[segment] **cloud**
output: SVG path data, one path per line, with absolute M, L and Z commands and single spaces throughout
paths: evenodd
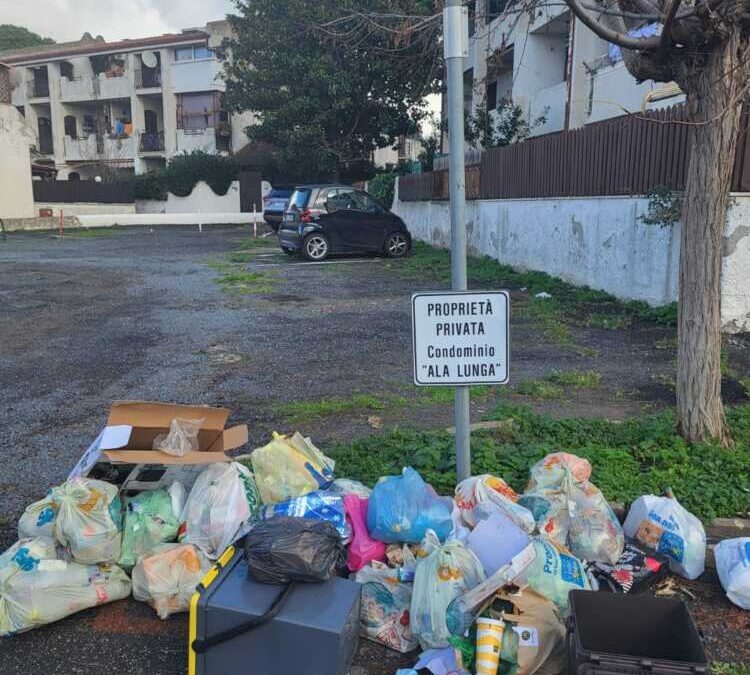
M 119 2 L 96 0 L 24 0 L 20 2 L 1 0 L 3 5 L 0 22 L 19 25 L 60 42 L 78 40 L 85 31 L 95 36 L 101 34 L 108 40 L 150 36 L 203 25 L 208 21 L 220 19 L 234 7 L 231 0 L 129 0 Z

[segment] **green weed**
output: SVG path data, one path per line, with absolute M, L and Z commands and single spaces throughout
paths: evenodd
M 711 672 L 715 675 L 750 675 L 750 664 L 740 664 L 721 662 L 712 662 L 711 667 Z
M 349 397 L 333 397 L 325 398 L 315 401 L 304 401 L 288 403 L 278 406 L 277 410 L 281 415 L 301 421 L 337 414 L 359 411 L 382 411 L 386 406 L 384 401 L 376 396 L 368 394 L 354 394 Z
M 439 404 L 448 405 L 454 402 L 455 389 L 452 387 L 427 387 L 425 388 L 419 388 L 418 393 L 419 397 L 426 402 L 433 404 Z M 483 400 L 488 398 L 496 388 L 485 385 L 470 386 L 470 395 L 472 399 L 476 399 Z
M 472 470 L 474 474 L 491 473 L 502 477 L 521 492 L 529 478 L 529 468 L 549 453 L 564 450 L 589 459 L 593 467 L 592 480 L 610 500 L 628 503 L 643 494 L 658 494 L 670 486 L 684 506 L 701 518 L 728 517 L 747 512 L 750 494 L 750 406 L 740 406 L 728 409 L 727 414 L 736 447 L 730 450 L 711 443 L 689 445 L 675 433 L 675 419 L 672 411 L 631 419 L 618 423 L 597 419 L 555 419 L 535 413 L 530 408 L 502 401 L 485 419 L 512 420 L 509 430 L 500 438 L 488 431 L 472 433 Z M 393 429 L 387 432 L 336 445 L 326 451 L 337 461 L 337 474 L 354 478 L 373 486 L 380 476 L 400 473 L 402 466 L 412 465 L 442 494 L 451 494 L 455 486 L 455 439 L 445 431 L 423 432 Z
M 113 236 L 124 233 L 124 229 L 115 227 L 106 227 L 104 228 L 82 229 L 76 228 L 63 233 L 64 238 L 97 238 Z
M 227 292 L 239 294 L 263 294 L 271 292 L 275 283 L 275 279 L 268 274 L 255 272 L 225 271 L 223 275 L 216 280 Z
M 547 380 L 526 380 L 519 383 L 516 388 L 516 392 L 522 395 L 538 399 L 548 400 L 553 399 L 559 399 L 563 397 L 564 391 L 562 387 Z
M 602 377 L 601 374 L 593 370 L 581 371 L 577 370 L 565 371 L 559 371 L 555 370 L 546 378 L 551 382 L 555 383 L 562 386 L 577 388 L 593 388 L 598 386 L 601 382 Z

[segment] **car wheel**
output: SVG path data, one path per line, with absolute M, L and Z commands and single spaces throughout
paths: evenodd
M 389 235 L 386 239 L 384 247 L 384 251 L 387 256 L 391 258 L 400 258 L 405 256 L 409 250 L 409 243 L 407 237 L 402 233 L 396 232 Z
M 330 251 L 330 244 L 328 239 L 325 235 L 316 232 L 309 235 L 305 239 L 302 248 L 302 254 L 307 260 L 314 261 L 321 261 L 326 259 Z
M 283 252 L 288 255 L 291 256 L 295 255 L 298 251 L 295 249 L 290 248 L 286 247 L 282 247 Z

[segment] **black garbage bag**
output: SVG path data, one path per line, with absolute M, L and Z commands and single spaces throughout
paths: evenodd
M 325 521 L 293 517 L 275 517 L 255 525 L 246 538 L 245 550 L 249 571 L 258 582 L 272 584 L 287 584 L 292 581 L 313 582 L 324 582 L 336 575 L 336 570 L 346 563 L 346 551 L 339 533 L 331 523 Z

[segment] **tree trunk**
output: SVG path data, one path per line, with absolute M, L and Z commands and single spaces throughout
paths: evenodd
M 723 236 L 741 112 L 740 90 L 746 78 L 739 28 L 730 28 L 728 39 L 710 52 L 703 67 L 695 68 L 680 82 L 687 93 L 688 120 L 699 124 L 693 126 L 682 215 L 679 297 L 678 361 L 676 386 L 679 429 L 682 436 L 690 442 L 714 439 L 725 445 L 732 444 L 721 398 L 721 342 L 720 291 Z

